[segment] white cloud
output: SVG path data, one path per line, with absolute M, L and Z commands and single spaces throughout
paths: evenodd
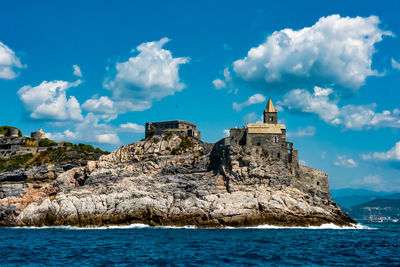
M 74 75 L 78 77 L 82 77 L 82 73 L 80 68 L 79 66 L 75 64 L 76 65 L 71 66 L 73 67 L 73 75 Z
M 399 63 L 394 59 L 392 57 L 391 62 L 392 68 L 399 70 L 400 70 L 400 63 Z
M 97 143 L 114 144 L 118 144 L 120 142 L 118 136 L 115 134 L 97 134 L 99 135 L 95 135 L 95 139 Z
M 299 137 L 310 136 L 314 136 L 316 131 L 315 127 L 313 126 L 309 126 L 301 128 L 300 128 L 295 132 L 289 132 L 287 133 L 287 137 Z
M 234 84 L 233 84 L 231 75 L 228 67 L 226 67 L 223 72 L 224 80 L 218 78 L 213 81 L 214 87 L 218 90 L 224 88 L 229 88 L 229 91 L 227 92 L 237 94 L 238 90 L 238 88 L 234 88 Z
M 315 86 L 313 94 L 304 89 L 295 89 L 285 94 L 283 101 L 278 101 L 277 104 L 280 110 L 285 108 L 290 111 L 317 114 L 321 120 L 333 125 L 339 125 L 346 129 L 357 130 L 386 127 L 400 128 L 400 112 L 397 108 L 392 111 L 385 110 L 381 112 L 375 112 L 376 104 L 372 104 L 360 106 L 352 105 L 348 105 L 341 107 L 338 106 L 338 99 L 333 96 L 333 90 L 316 87 Z
M 258 120 L 257 119 L 258 116 L 256 112 L 253 112 L 246 114 L 243 119 L 244 122 L 247 123 L 254 123 Z
M 80 80 L 75 82 L 59 81 L 43 81 L 40 85 L 33 87 L 29 85 L 23 87 L 19 89 L 18 94 L 26 109 L 30 114 L 30 118 L 34 119 L 57 120 L 65 121 L 68 120 L 82 120 L 83 118 L 81 112 L 80 104 L 74 96 L 70 96 L 67 100 L 66 92 L 69 88 L 78 86 L 81 82 Z
M 305 166 L 307 165 L 307 162 L 303 160 L 299 160 L 299 164 Z
M 17 56 L 16 58 L 15 52 L 8 47 L 4 43 L 0 42 L 0 79 L 5 79 L 10 80 L 15 78 L 20 74 L 15 70 L 23 68 L 23 66 L 20 61 L 20 60 Z
M 89 99 L 82 104 L 82 108 L 97 115 L 105 121 L 109 121 L 117 118 L 119 114 L 126 113 L 132 111 L 142 111 L 147 109 L 151 107 L 151 102 L 145 100 L 139 101 L 119 100 L 115 101 L 106 96 L 99 97 L 96 95 Z
M 224 70 L 224 73 L 223 71 L 225 81 L 229 83 L 232 82 L 232 78 L 228 67 L 227 66 Z
M 369 189 L 375 191 L 382 191 L 391 192 L 395 191 L 400 190 L 400 186 L 396 180 L 388 180 L 384 179 L 381 175 L 377 174 L 372 174 L 370 175 L 364 176 L 364 177 L 360 179 L 360 178 L 350 181 L 350 184 L 352 188 L 358 188 Z
M 320 118 L 326 122 L 331 122 L 338 117 L 339 113 L 339 109 L 337 105 L 337 100 L 331 99 L 332 89 L 323 89 L 315 86 L 313 94 L 303 89 L 296 89 L 289 92 L 285 94 L 283 101 L 278 101 L 277 104 L 281 109 L 284 107 L 288 109 L 288 110 L 299 111 L 306 113 L 313 113 L 317 114 Z
M 400 161 L 400 142 L 397 142 L 393 148 L 386 152 L 376 152 L 369 154 L 364 154 L 360 156 L 365 160 L 370 160 L 374 159 L 384 161 Z
M 179 65 L 189 63 L 189 58 L 185 57 L 180 57 L 174 58 L 169 50 L 163 49 L 162 46 L 170 40 L 167 38 L 163 38 L 159 41 L 143 43 L 136 48 L 138 55 L 129 58 L 128 61 L 117 63 L 115 69 L 117 74 L 111 79 L 105 79 L 104 86 L 108 89 L 112 90 L 114 99 L 128 101 L 132 103 L 132 109 L 139 110 L 134 106 L 138 105 L 145 106 L 141 103 L 145 102 L 148 103 L 147 108 L 151 106 L 152 101 L 161 99 L 165 97 L 181 91 L 186 87 L 180 80 L 179 73 Z
M 48 134 L 50 138 L 59 141 L 81 142 L 90 143 L 96 143 L 111 144 L 115 145 L 120 143 L 120 140 L 117 134 L 118 130 L 110 125 L 102 123 L 99 123 L 99 117 L 92 113 L 88 113 L 85 117 L 83 121 L 76 123 L 73 130 L 68 129 L 62 132 L 50 133 Z
M 145 130 L 144 126 L 133 123 L 127 123 L 125 124 L 121 124 L 120 127 L 123 131 L 131 132 L 136 133 L 144 133 L 145 131 Z
M 382 176 L 378 175 L 368 175 L 363 178 L 363 183 L 368 184 L 375 184 L 373 185 L 379 184 L 381 183 L 383 179 Z
M 228 129 L 224 129 L 223 132 L 223 136 L 225 137 L 229 137 L 230 135 L 230 130 Z
M 280 85 L 292 87 L 294 83 L 298 86 L 332 86 L 351 89 L 353 91 L 357 91 L 359 87 L 363 85 L 368 76 L 378 75 L 377 71 L 371 69 L 372 57 L 375 51 L 374 45 L 382 40 L 385 35 L 392 36 L 391 32 L 381 30 L 378 26 L 380 22 L 377 16 L 349 18 L 338 15 L 333 15 L 325 17 L 321 17 L 315 25 L 298 30 L 286 29 L 275 32 L 263 43 L 257 47 L 251 48 L 245 58 L 233 62 L 233 69 L 238 76 L 246 81 L 276 86 Z
M 358 166 L 358 163 L 353 160 L 354 159 L 348 158 L 349 157 L 342 155 L 344 156 L 338 156 L 336 161 L 334 163 L 335 166 L 347 168 L 354 168 Z
M 224 88 L 226 88 L 226 84 L 223 80 L 219 79 L 216 79 L 212 82 L 214 86 L 217 90 Z
M 251 105 L 265 102 L 266 100 L 265 96 L 264 96 L 261 94 L 255 94 L 251 96 L 250 96 L 247 101 L 246 101 L 242 103 L 238 103 L 234 102 L 233 105 L 233 109 L 237 111 L 241 111 L 243 108 Z

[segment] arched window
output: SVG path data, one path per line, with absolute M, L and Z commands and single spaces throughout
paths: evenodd
M 274 142 L 277 143 L 278 143 L 278 137 L 276 136 L 274 136 Z
M 272 123 L 273 120 L 273 117 L 269 117 L 269 119 Z

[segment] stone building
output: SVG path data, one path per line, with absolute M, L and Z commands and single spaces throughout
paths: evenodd
M 178 135 L 183 135 L 192 137 L 196 138 L 200 140 L 201 136 L 200 131 L 196 130 L 196 125 L 190 122 L 183 121 L 179 120 L 173 120 L 173 121 L 151 122 L 147 122 L 145 126 L 145 134 L 146 138 L 150 136 L 155 134 L 157 135 L 164 134 L 170 132 L 171 132 Z
M 11 127 L 8 131 L 6 136 L 0 134 L 0 158 L 9 158 L 14 156 L 28 154 L 28 153 L 35 154 L 48 149 L 47 147 L 39 147 L 37 142 L 44 138 L 45 138 L 45 134 L 41 128 L 38 132 L 31 132 L 31 138 L 27 137 L 19 137 L 19 130 Z M 36 141 L 33 146 L 27 144 L 33 140 Z
M 247 123 L 246 127 L 230 129 L 230 136 L 224 142 L 232 147 L 236 146 L 259 147 L 261 152 L 271 157 L 282 161 L 290 165 L 295 168 L 298 168 L 298 151 L 293 149 L 293 143 L 286 141 L 286 127 L 282 124 L 278 124 L 278 119 L 277 112 L 270 98 L 269 100 L 263 114 L 263 123 Z
M 40 130 L 36 132 L 32 132 L 31 134 L 31 138 L 36 141 L 40 141 L 40 140 L 45 138 L 45 134 L 43 130 L 42 129 L 41 127 Z

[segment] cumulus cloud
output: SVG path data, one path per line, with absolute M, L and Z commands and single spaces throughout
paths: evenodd
M 234 83 L 233 83 L 231 74 L 228 67 L 226 67 L 223 72 L 224 79 L 223 80 L 218 78 L 219 79 L 215 79 L 213 82 L 214 87 L 218 90 L 223 88 L 227 88 L 230 90 L 227 92 L 237 94 L 238 92 L 238 88 L 234 88 Z
M 399 70 L 400 70 L 400 63 L 399 63 L 394 59 L 392 57 L 391 62 L 392 68 Z
M 0 79 L 5 79 L 10 80 L 15 78 L 20 74 L 15 70 L 23 68 L 23 66 L 20 61 L 20 59 L 16 56 L 14 51 L 4 44 L 4 43 L 0 42 Z
M 167 38 L 163 38 L 159 41 L 156 41 L 143 43 L 136 48 L 137 55 L 129 58 L 128 61 L 117 63 L 115 67 L 116 73 L 114 77 L 105 80 L 104 85 L 106 88 L 112 90 L 114 99 L 119 100 L 126 100 L 132 102 L 132 106 L 145 102 L 150 104 L 146 106 L 150 108 L 152 100 L 159 100 L 167 96 L 169 96 L 181 91 L 185 88 L 185 84 L 180 81 L 179 72 L 180 65 L 185 64 L 189 62 L 189 58 L 185 57 L 173 57 L 171 51 L 161 48 L 170 40 Z
M 225 137 L 229 137 L 230 135 L 230 130 L 228 129 L 224 129 L 223 132 L 223 136 Z
M 217 90 L 224 88 L 226 88 L 226 84 L 223 80 L 219 79 L 216 79 L 212 82 L 214 86 Z
M 127 132 L 138 133 L 144 133 L 145 131 L 145 130 L 144 126 L 136 124 L 137 123 L 125 123 L 127 124 L 122 124 L 120 125 L 120 129 Z
M 284 94 L 284 101 L 278 101 L 277 104 L 280 110 L 286 109 L 292 112 L 312 113 L 318 115 L 321 120 L 333 125 L 339 125 L 346 129 L 357 130 L 387 127 L 396 128 L 400 128 L 400 110 L 394 109 L 393 111 L 385 110 L 381 112 L 376 112 L 376 104 L 362 105 L 358 106 L 354 105 L 346 105 L 342 107 L 338 107 L 338 98 L 334 96 L 332 89 L 315 87 L 313 94 L 304 89 L 296 89 Z
M 71 66 L 73 67 L 73 75 L 74 75 L 78 77 L 82 77 L 82 73 L 80 68 L 79 66 L 75 64 L 76 65 Z
M 242 103 L 238 103 L 234 102 L 233 105 L 233 109 L 237 111 L 241 111 L 243 108 L 251 105 L 265 102 L 266 100 L 265 96 L 261 94 L 255 94 L 251 96 L 250 96 L 247 101 L 246 101 Z
M 253 123 L 260 122 L 256 120 L 259 118 L 259 114 L 255 113 L 257 112 L 252 112 L 247 114 L 246 114 L 243 119 L 243 122 L 246 123 Z
M 119 100 L 115 101 L 106 96 L 99 97 L 96 95 L 89 99 L 82 104 L 82 108 L 88 111 L 97 115 L 104 120 L 107 121 L 113 120 L 117 118 L 119 114 L 123 114 L 132 111 L 142 111 L 147 109 L 151 107 L 151 102 L 146 100 L 137 101 L 123 100 Z
M 365 160 L 371 160 L 376 159 L 374 160 L 389 161 L 400 161 L 400 142 L 397 142 L 393 148 L 388 151 L 384 152 L 376 152 L 368 154 L 364 154 L 360 156 Z
M 265 42 L 256 47 L 250 49 L 246 57 L 233 62 L 233 69 L 239 78 L 249 82 L 260 83 L 264 85 L 291 87 L 294 83 L 298 86 L 330 86 L 349 89 L 354 92 L 365 83 L 366 77 L 379 74 L 376 70 L 371 69 L 372 57 L 375 51 L 374 45 L 382 40 L 383 36 L 391 36 L 392 32 L 384 31 L 379 28 L 380 21 L 377 16 L 349 18 L 338 15 L 333 15 L 325 17 L 321 17 L 315 25 L 298 30 L 286 29 L 274 32 Z
M 349 157 L 342 155 L 344 156 L 338 156 L 335 162 L 334 163 L 335 166 L 339 167 L 350 168 L 354 168 L 358 166 L 358 163 L 353 160 L 354 159 L 348 158 Z
M 33 119 L 56 120 L 61 121 L 72 120 L 77 121 L 83 119 L 81 112 L 80 104 L 74 96 L 67 97 L 66 92 L 69 88 L 78 86 L 82 81 L 70 82 L 57 80 L 48 82 L 44 81 L 39 85 L 34 87 L 27 85 L 19 89 L 18 94 L 26 110 L 30 113 L 29 117 Z
M 309 126 L 300 128 L 295 132 L 289 132 L 287 133 L 287 137 L 299 137 L 310 136 L 314 136 L 316 131 L 315 127 L 313 126 Z
M 100 123 L 99 117 L 92 113 L 88 113 L 82 121 L 75 124 L 73 130 L 68 129 L 62 132 L 48 133 L 49 137 L 57 141 L 83 142 L 90 143 L 112 144 L 115 145 L 121 143 L 117 133 L 118 129 L 116 129 L 112 126 L 104 123 Z

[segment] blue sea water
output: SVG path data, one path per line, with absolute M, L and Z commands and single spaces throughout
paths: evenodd
M 151 265 L 166 266 L 202 266 L 207 265 L 218 266 L 301 265 L 344 265 L 365 266 L 400 265 L 400 223 L 382 223 L 378 224 L 368 224 L 358 229 L 338 229 L 332 226 L 317 228 L 284 228 L 268 227 L 229 229 L 204 229 L 149 227 L 138 225 L 127 227 L 121 227 L 86 229 L 69 227 L 63 228 L 0 228 L 0 265 L 5 266 L 47 265 L 56 266 L 66 265 L 73 266 L 93 265 L 108 266 L 146 266 Z

